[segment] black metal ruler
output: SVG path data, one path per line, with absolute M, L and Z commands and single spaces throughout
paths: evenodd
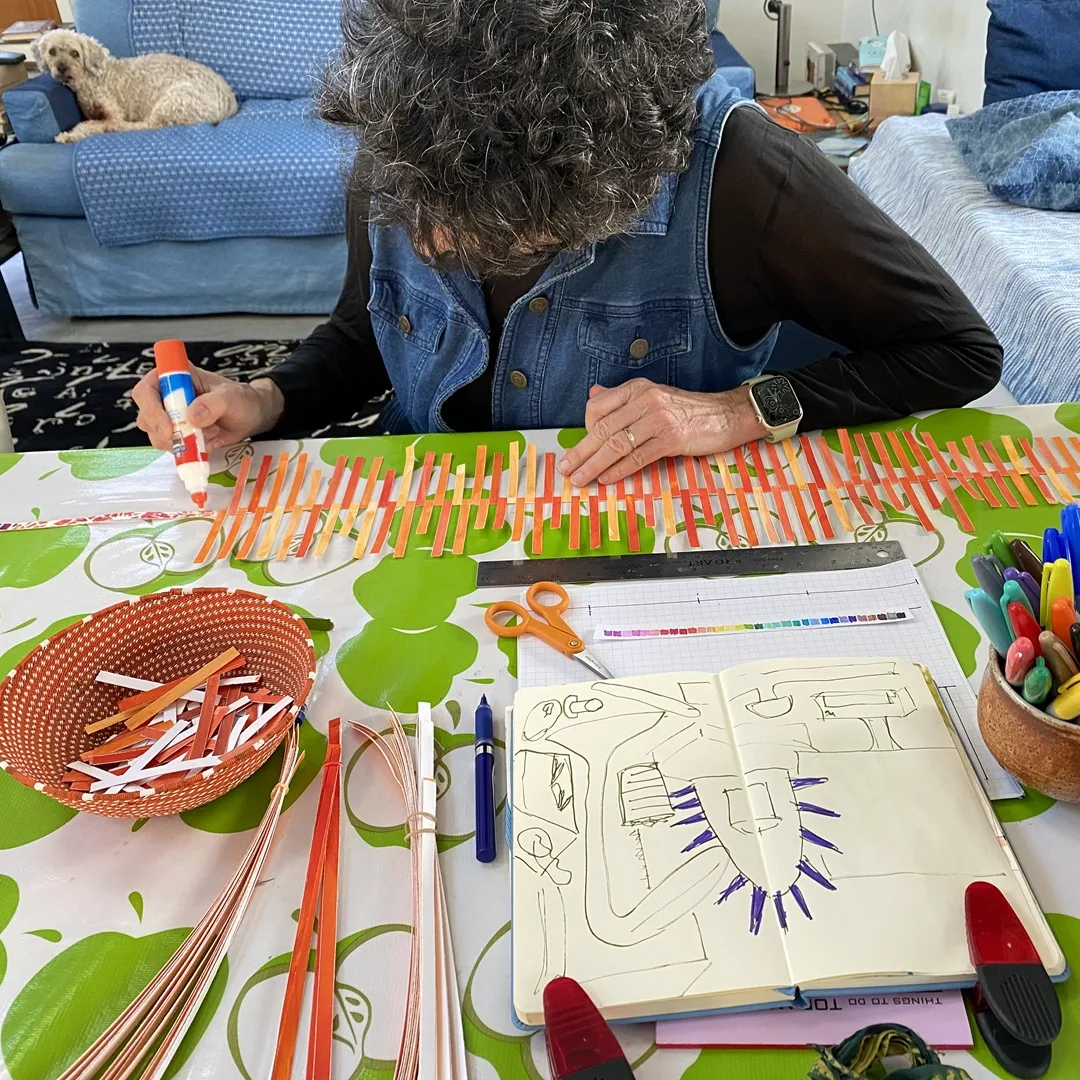
M 906 558 L 899 541 L 885 541 L 877 543 L 847 543 L 705 551 L 697 550 L 655 554 L 602 555 L 559 558 L 479 562 L 477 572 L 476 587 L 526 586 L 539 581 L 553 581 L 563 584 L 580 584 L 607 581 L 653 580 L 671 578 L 705 578 L 748 575 L 865 569 L 902 561 Z

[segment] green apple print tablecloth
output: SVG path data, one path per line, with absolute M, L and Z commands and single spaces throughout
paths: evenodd
M 487 632 L 482 616 L 493 595 L 474 592 L 477 560 L 521 555 L 506 529 L 470 534 L 465 555 L 433 559 L 418 545 L 399 560 L 388 554 L 353 562 L 344 542 L 316 560 L 192 562 L 210 523 L 192 520 L 153 525 L 121 524 L 0 534 L 0 674 L 9 671 L 37 642 L 86 614 L 133 595 L 188 584 L 236 585 L 277 597 L 303 613 L 333 620 L 334 630 L 315 635 L 321 670 L 301 741 L 307 757 L 289 796 L 277 843 L 242 929 L 168 1075 L 187 1078 L 264 1078 L 269 1068 L 313 824 L 326 721 L 332 716 L 375 717 L 385 702 L 407 717 L 425 699 L 435 706 L 439 760 L 439 846 L 448 892 L 471 1076 L 478 1080 L 534 1080 L 547 1075 L 543 1036 L 522 1036 L 510 1019 L 509 865 L 504 844 L 494 865 L 477 864 L 472 847 L 472 714 L 482 692 L 500 710 L 513 699 L 516 649 Z M 151 978 L 206 909 L 248 843 L 277 775 L 277 759 L 223 799 L 178 817 L 128 823 L 72 812 L 0 773 L 0 1074 L 13 1080 L 54 1078 Z M 341 904 L 334 1039 L 334 1077 L 390 1080 L 400 1030 L 410 943 L 408 861 L 398 801 L 377 756 L 346 736 Z M 25 520 L 124 510 L 174 510 L 188 505 L 170 458 L 147 448 L 0 456 L 0 520 Z M 962 597 L 972 582 L 966 557 L 993 527 L 1038 541 L 1060 510 L 1048 505 L 992 510 L 960 493 L 976 532 L 963 532 L 948 507 L 933 515 L 934 533 L 889 508 L 856 533 L 857 540 L 897 539 L 918 566 L 965 673 L 977 684 L 984 647 Z M 997 805 L 1019 857 L 1073 967 L 1080 963 L 1080 810 L 1033 794 Z M 814 1057 L 809 1051 L 658 1051 L 651 1025 L 630 1025 L 617 1031 L 639 1080 L 702 1080 L 717 1076 L 770 1080 L 804 1077 Z M 1028 438 L 1080 432 L 1080 406 L 945 411 L 894 425 L 931 433 L 940 445 L 963 436 Z M 1080 997 L 1072 980 L 1059 988 L 1065 1017 L 1049 1078 L 1075 1077 L 1080 1066 Z M 331 465 L 341 453 L 403 459 L 406 438 L 307 442 L 302 449 Z M 472 467 L 477 442 L 502 443 L 507 436 L 425 436 L 422 443 Z M 982 1046 L 944 1056 L 979 1080 L 1005 1075 Z M 573 443 L 576 432 L 525 434 L 546 451 Z M 644 530 L 644 548 L 682 548 L 686 537 Z M 213 476 L 213 484 L 230 488 L 241 449 Z M 727 544 L 716 530 L 698 522 L 702 546 Z M 300 443 L 260 445 L 256 451 L 299 453 Z

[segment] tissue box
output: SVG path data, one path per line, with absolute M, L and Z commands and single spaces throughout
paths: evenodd
M 920 80 L 920 73 L 912 70 L 902 81 L 886 81 L 879 71 L 873 76 L 870 87 L 870 101 L 869 106 L 871 119 L 877 120 L 896 115 L 910 116 L 915 114 Z

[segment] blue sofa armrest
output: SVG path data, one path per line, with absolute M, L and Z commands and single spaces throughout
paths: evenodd
M 20 143 L 51 143 L 58 134 L 72 128 L 84 118 L 72 91 L 47 75 L 39 75 L 3 93 L 3 101 L 15 135 Z

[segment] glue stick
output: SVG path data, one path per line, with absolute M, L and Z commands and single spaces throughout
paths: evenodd
M 209 475 L 209 465 L 202 431 L 191 424 L 187 410 L 196 397 L 189 361 L 184 344 L 178 340 L 164 340 L 154 344 L 155 363 L 163 406 L 171 421 L 173 430 L 172 450 L 178 473 L 194 503 L 201 509 L 206 505 Z

